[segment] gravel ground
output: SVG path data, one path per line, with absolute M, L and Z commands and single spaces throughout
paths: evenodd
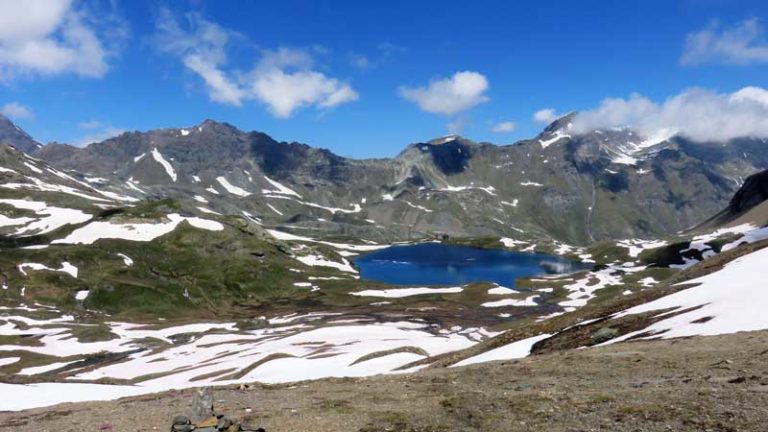
M 215 390 L 216 411 L 237 418 L 246 418 L 269 431 L 351 431 L 362 432 L 397 431 L 424 432 L 447 431 L 765 431 L 768 426 L 768 331 L 675 340 L 625 343 L 607 347 L 558 352 L 524 359 L 489 363 L 460 368 L 432 369 L 413 374 L 353 379 L 330 379 L 275 386 L 253 385 L 246 389 L 220 388 Z M 168 431 L 173 415 L 185 413 L 194 391 L 186 390 L 104 402 L 78 403 L 12 413 L 0 413 L 0 431 L 98 431 L 100 426 L 111 425 L 111 431 Z

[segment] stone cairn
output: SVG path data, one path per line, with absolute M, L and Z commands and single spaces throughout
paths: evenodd
M 241 431 L 266 432 L 264 428 L 258 427 L 246 420 L 235 420 L 223 414 L 216 414 L 214 408 L 214 400 L 212 388 L 205 388 L 196 392 L 193 398 L 192 406 L 188 415 L 178 415 L 174 417 L 171 432 L 237 432 Z

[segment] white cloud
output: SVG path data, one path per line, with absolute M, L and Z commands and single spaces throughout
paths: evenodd
M 635 93 L 628 98 L 609 98 L 604 100 L 598 108 L 579 113 L 574 120 L 572 128 L 574 133 L 582 133 L 596 129 L 618 127 L 628 127 L 636 130 L 647 137 L 669 136 L 678 134 L 699 142 L 721 142 L 740 137 L 768 138 L 768 90 L 757 87 L 747 87 L 733 93 L 717 93 L 709 90 L 697 88 L 686 90 L 659 103 Z
M 18 76 L 35 75 L 50 75 L 68 73 L 89 77 L 101 77 L 107 72 L 109 51 L 96 31 L 97 23 L 93 14 L 75 6 L 81 4 L 70 0 L 38 0 L 32 1 L 0 0 L 0 81 L 10 81 Z M 112 21 L 110 29 L 114 35 L 124 31 Z M 107 21 L 108 17 L 100 20 Z
M 489 101 L 489 97 L 484 94 L 489 86 L 487 78 L 478 72 L 465 71 L 456 73 L 451 77 L 433 80 L 425 86 L 413 88 L 407 87 L 401 87 L 399 91 L 402 97 L 416 103 L 423 111 L 450 116 L 467 110 L 479 104 Z
M 743 65 L 768 62 L 768 44 L 764 36 L 764 31 L 757 18 L 752 18 L 742 22 L 738 25 L 731 28 L 721 28 L 716 22 L 703 30 L 696 32 L 687 35 L 680 61 L 684 65 L 693 65 L 707 63 L 721 63 Z
M 516 129 L 516 125 L 514 122 L 510 121 L 505 121 L 497 124 L 493 126 L 491 130 L 492 132 L 501 133 L 506 133 L 514 131 Z
M 13 119 L 28 119 L 34 116 L 32 111 L 27 107 L 17 102 L 12 102 L 0 107 L 0 114 Z
M 552 123 L 553 121 L 557 120 L 560 116 L 556 114 L 555 110 L 551 108 L 546 108 L 535 112 L 533 116 L 534 120 L 539 123 L 546 124 Z
M 197 14 L 187 14 L 188 29 L 183 29 L 169 11 L 163 10 L 157 23 L 157 42 L 160 49 L 179 57 L 186 68 L 200 76 L 205 83 L 209 98 L 216 102 L 238 106 L 247 101 L 254 100 L 264 103 L 273 115 L 279 118 L 289 118 L 296 110 L 306 107 L 326 109 L 359 99 L 358 95 L 349 84 L 314 70 L 314 60 L 310 51 L 297 49 L 281 48 L 274 50 L 263 50 L 255 66 L 249 72 L 238 71 L 229 66 L 227 52 L 233 39 L 243 38 L 239 34 L 206 20 Z
M 249 96 L 254 97 L 267 105 L 274 116 L 281 118 L 290 117 L 295 110 L 307 106 L 313 106 L 321 108 L 331 108 L 344 103 L 353 101 L 358 99 L 358 94 L 347 84 L 316 71 L 312 70 L 313 59 L 309 53 L 305 51 L 285 48 L 281 48 L 276 51 L 265 51 L 261 59 L 252 71 L 244 77 L 243 83 Z

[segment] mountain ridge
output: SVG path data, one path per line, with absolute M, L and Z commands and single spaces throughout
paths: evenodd
M 551 238 L 580 245 L 607 238 L 657 237 L 686 229 L 722 209 L 740 184 L 741 178 L 768 166 L 768 151 L 760 140 L 736 140 L 726 146 L 696 144 L 677 136 L 659 143 L 643 144 L 642 138 L 629 129 L 598 130 L 583 135 L 569 132 L 576 112 L 553 121 L 537 137 L 502 146 L 475 142 L 455 134 L 409 145 L 393 158 L 352 159 L 298 142 L 277 141 L 266 133 L 256 131 L 244 132 L 230 124 L 209 119 L 191 127 L 129 132 L 82 148 L 52 143 L 31 152 L 59 168 L 103 178 L 124 194 L 139 199 L 203 197 L 215 212 L 246 211 L 279 225 L 289 222 L 296 229 L 318 229 L 332 235 L 377 236 L 391 240 L 445 233 L 456 236 L 499 236 Z M 275 181 L 296 194 L 275 194 Z

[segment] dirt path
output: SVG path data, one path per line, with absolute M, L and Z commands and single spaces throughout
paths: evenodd
M 765 431 L 768 424 L 768 331 L 668 341 L 626 343 L 608 347 L 556 353 L 519 360 L 484 364 L 461 368 L 430 370 L 410 375 L 384 376 L 361 379 L 333 379 L 277 386 L 254 386 L 245 390 L 230 388 L 215 390 L 217 411 L 236 417 L 250 417 L 268 431 L 408 431 L 412 432 L 467 431 Z M 187 390 L 106 402 L 70 404 L 15 413 L 0 413 L 0 431 L 99 431 L 99 424 L 110 423 L 115 431 L 166 431 L 174 414 L 185 413 L 193 391 Z

